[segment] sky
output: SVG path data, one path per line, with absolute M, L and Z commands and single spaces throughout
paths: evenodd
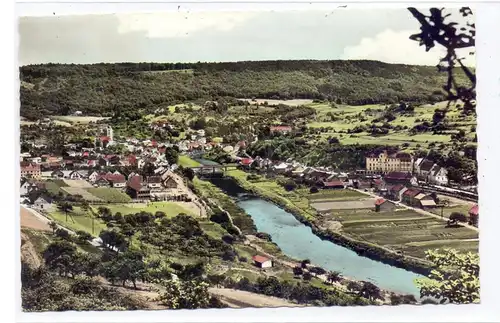
M 428 52 L 416 42 L 409 39 L 410 35 L 419 32 L 419 24 L 405 8 L 392 8 L 347 9 L 339 8 L 334 10 L 250 11 L 192 11 L 150 12 L 79 15 L 52 14 L 47 16 L 20 16 L 19 21 L 19 65 L 46 63 L 153 62 L 197 62 L 261 60 L 310 59 L 328 60 L 341 59 L 367 59 L 395 63 L 435 66 L 444 52 L 436 48 Z M 472 57 L 467 65 L 474 65 Z

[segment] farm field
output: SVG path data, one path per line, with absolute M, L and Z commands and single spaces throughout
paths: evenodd
M 372 199 L 357 200 L 347 201 L 349 200 L 339 201 L 323 201 L 311 203 L 311 206 L 320 212 L 325 211 L 333 210 L 350 209 L 366 209 L 368 210 L 374 207 L 374 203 L 375 199 L 371 198 Z
M 61 190 L 65 193 L 71 195 L 79 195 L 84 199 L 87 201 L 92 202 L 102 202 L 103 200 L 95 196 L 88 191 L 84 188 L 76 187 L 61 187 Z
M 51 116 L 51 119 L 60 121 L 71 124 L 75 123 L 80 124 L 87 124 L 91 122 L 95 122 L 108 119 L 108 118 L 104 117 L 86 116 Z
M 119 189 L 103 187 L 99 187 L 101 188 L 91 188 L 87 189 L 88 192 L 98 198 L 106 202 L 111 203 L 126 203 L 131 201 L 132 199 L 126 194 L 120 191 Z
M 238 98 L 238 100 L 250 102 L 252 104 L 262 104 L 266 102 L 270 105 L 275 105 L 282 104 L 290 106 L 295 106 L 312 104 L 313 100 L 307 99 L 303 99 L 283 100 L 263 99 L 255 99 L 255 101 L 251 100 L 253 99 L 248 99 Z
M 339 221 L 342 225 L 341 233 L 342 232 L 358 240 L 369 242 L 395 250 L 404 252 L 404 254 L 416 257 L 423 258 L 425 251 L 430 249 L 460 246 L 460 250 L 464 250 L 478 252 L 478 233 L 465 227 L 447 227 L 445 222 L 430 216 L 423 215 L 411 210 L 401 209 L 392 211 L 380 212 L 376 212 L 372 210 L 364 210 L 364 212 L 352 212 L 352 210 L 347 210 L 344 214 L 343 210 L 336 210 L 335 214 L 330 214 L 331 220 Z
M 310 193 L 309 189 L 298 189 L 297 192 L 301 195 L 312 201 L 317 201 L 321 200 L 330 201 L 336 201 L 349 200 L 347 201 L 358 199 L 365 199 L 366 195 L 354 190 L 343 189 L 339 190 L 320 190 L 316 193 Z

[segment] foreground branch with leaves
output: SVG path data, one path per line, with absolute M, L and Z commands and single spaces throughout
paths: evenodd
M 433 297 L 439 299 L 441 304 L 446 303 L 460 304 L 471 303 L 479 303 L 480 297 L 479 270 L 479 255 L 471 253 L 462 254 L 455 250 L 451 249 L 445 249 L 441 251 L 426 251 L 427 258 L 435 264 L 435 268 L 428 278 L 417 279 L 416 284 L 420 289 L 421 297 Z

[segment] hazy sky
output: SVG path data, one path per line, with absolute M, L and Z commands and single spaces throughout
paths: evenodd
M 54 62 L 59 63 L 138 62 L 150 61 L 165 62 L 225 61 L 293 59 L 371 59 L 394 63 L 436 65 L 442 53 L 436 48 L 429 52 L 407 37 L 419 31 L 419 25 L 406 9 L 343 9 L 323 11 L 247 12 L 160 12 L 152 13 L 89 15 L 55 15 L 44 17 L 20 17 L 19 22 L 19 65 Z

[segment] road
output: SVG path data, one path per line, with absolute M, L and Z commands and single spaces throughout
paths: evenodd
M 29 207 L 25 205 L 21 205 L 21 208 L 27 211 L 37 218 L 38 220 L 48 226 L 48 225 L 53 221 L 32 208 Z M 102 239 L 98 238 L 93 238 L 90 242 L 93 246 L 98 247 L 103 247 Z M 58 224 L 57 225 L 58 228 L 66 231 L 71 234 L 76 235 L 76 232 L 73 231 L 69 229 Z
M 416 212 L 424 215 L 431 216 L 444 222 L 448 221 L 447 220 L 436 214 L 423 210 L 419 208 L 415 208 L 402 203 L 402 202 L 397 201 L 399 202 L 390 201 L 392 202 L 396 205 Z M 353 188 L 349 189 L 354 190 L 360 193 L 371 196 L 377 198 L 384 198 L 370 192 L 366 192 L 362 190 Z M 479 232 L 479 228 L 475 227 L 466 223 L 458 223 L 458 225 L 468 228 L 477 232 Z

